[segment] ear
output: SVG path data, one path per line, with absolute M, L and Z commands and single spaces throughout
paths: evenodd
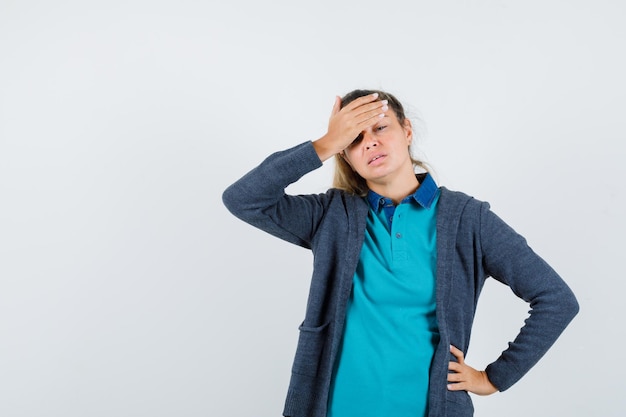
M 407 118 L 405 118 L 404 123 L 403 129 L 404 129 L 407 141 L 407 145 L 410 145 L 412 141 L 413 137 L 413 131 L 411 121 Z

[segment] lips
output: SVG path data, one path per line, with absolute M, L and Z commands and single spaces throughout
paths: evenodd
M 378 155 L 374 155 L 370 160 L 369 158 L 368 165 L 369 165 L 377 161 L 379 161 L 385 158 L 387 156 L 383 154 L 376 154 Z

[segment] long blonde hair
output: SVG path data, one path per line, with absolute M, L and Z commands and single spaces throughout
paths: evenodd
M 369 189 L 364 178 L 354 171 L 341 154 L 335 154 L 335 167 L 333 183 L 333 187 L 343 190 L 355 195 L 365 196 Z M 341 106 L 342 108 L 349 103 L 358 98 L 369 94 L 378 93 L 379 100 L 388 100 L 388 106 L 395 114 L 397 119 L 401 126 L 404 126 L 406 116 L 402 104 L 391 94 L 383 91 L 375 90 L 354 90 L 345 95 L 341 100 Z M 412 157 L 411 146 L 409 146 L 409 154 L 414 168 L 419 168 L 424 171 L 429 171 L 428 165 L 424 162 Z

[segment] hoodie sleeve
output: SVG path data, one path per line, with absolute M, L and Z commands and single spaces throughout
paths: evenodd
M 285 188 L 290 184 L 295 182 L 307 173 L 321 167 L 322 163 L 313 147 L 312 142 L 308 141 L 289 149 L 275 153 L 266 158 L 262 163 L 226 189 L 222 196 L 223 203 L 232 214 L 244 221 L 279 238 L 309 249 L 315 230 L 324 213 L 325 195 L 303 195 L 293 196 L 285 193 Z
M 554 343 L 579 310 L 579 305 L 571 289 L 551 267 L 527 245 L 527 241 L 490 210 L 488 203 L 483 203 L 481 214 L 480 240 L 483 252 L 483 264 L 487 273 L 499 281 L 509 286 L 518 297 L 528 302 L 531 308 L 529 316 L 515 339 L 496 361 L 487 366 L 486 371 L 491 382 L 501 391 L 508 389 L 532 368 Z

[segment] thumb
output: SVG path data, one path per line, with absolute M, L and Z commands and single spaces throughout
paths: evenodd
M 341 99 L 338 95 L 337 97 L 336 95 L 335 100 L 331 113 L 331 117 L 335 115 L 340 112 L 341 106 Z

